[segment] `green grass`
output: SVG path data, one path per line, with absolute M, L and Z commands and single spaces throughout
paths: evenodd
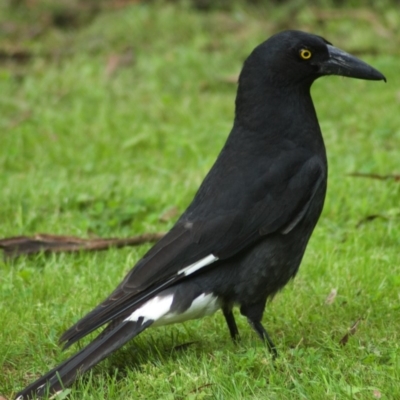
M 80 235 L 123 236 L 167 230 L 174 222 L 160 222 L 159 217 L 173 206 L 183 212 L 217 155 L 231 127 L 236 86 L 224 79 L 238 73 L 244 58 L 256 44 L 288 22 L 283 8 L 260 12 L 238 9 L 230 13 L 198 13 L 184 7 L 138 5 L 99 15 L 93 22 L 77 30 L 48 29 L 43 36 L 32 40 L 22 27 L 13 38 L 0 36 L 2 47 L 24 49 L 37 55 L 26 65 L 9 61 L 0 65 L 0 181 L 2 205 L 0 209 L 0 237 L 41 232 Z M 400 253 L 400 182 L 349 177 L 350 172 L 389 174 L 400 172 L 399 34 L 387 38 L 377 35 L 369 24 L 344 18 L 317 25 L 310 12 L 303 10 L 290 23 L 292 27 L 318 32 L 347 51 L 354 51 L 383 72 L 388 78 L 387 84 L 330 77 L 316 82 L 312 92 L 327 146 L 330 169 L 328 195 L 324 212 L 311 240 L 297 278 L 268 305 L 263 321 L 277 344 L 280 356 L 275 363 L 241 316 L 237 315 L 242 341 L 237 347 L 232 344 L 221 313 L 206 319 L 146 332 L 93 370 L 73 386 L 70 399 L 375 399 L 400 399 Z M 62 353 L 57 343 L 59 335 L 106 296 L 150 246 L 87 254 L 39 256 L 0 263 L 0 394 L 10 396 L 78 348 Z M 130 47 L 133 60 L 107 78 L 106 67 L 110 54 L 120 54 Z M 390 8 L 377 15 L 389 30 L 398 15 Z M 338 343 L 357 319 L 362 318 L 357 329 L 344 347 Z M 338 295 L 330 306 L 324 302 L 334 287 Z M 385 217 L 366 221 L 371 214 Z M 182 350 L 174 347 L 194 341 Z

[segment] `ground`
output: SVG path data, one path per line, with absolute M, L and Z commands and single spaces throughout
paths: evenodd
M 52 14 L 33 10 L 6 10 L 0 21 L 0 184 L 1 190 L 0 237 L 46 232 L 82 236 L 125 236 L 167 230 L 188 204 L 215 159 L 231 127 L 234 109 L 235 81 L 243 61 L 252 48 L 274 32 L 291 27 L 321 34 L 339 47 L 364 59 L 386 75 L 388 84 L 329 77 L 315 82 L 312 92 L 329 156 L 329 186 L 325 209 L 309 245 L 297 278 L 268 305 L 263 321 L 277 345 L 280 356 L 275 362 L 242 317 L 236 314 L 242 339 L 239 345 L 232 344 L 221 313 L 203 320 L 148 331 L 97 367 L 61 396 L 70 394 L 70 399 L 400 399 L 400 360 L 400 251 L 400 119 L 398 10 L 394 9 L 303 9 L 285 7 L 262 9 L 236 7 L 229 11 L 198 12 L 185 5 L 137 3 L 102 10 L 71 26 L 59 24 Z M 59 335 L 106 296 L 150 246 L 134 247 L 104 252 L 25 257 L 10 261 L 0 260 L 0 394 L 9 397 L 79 347 L 63 353 L 57 343 Z

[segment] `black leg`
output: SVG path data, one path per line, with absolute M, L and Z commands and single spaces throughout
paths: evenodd
M 225 319 L 227 323 L 232 340 L 235 342 L 239 339 L 239 333 L 235 320 L 232 310 L 224 307 L 222 308 Z
M 265 306 L 266 302 L 266 299 L 254 304 L 250 304 L 242 305 L 240 309 L 242 315 L 246 316 L 248 321 L 250 325 L 264 342 L 266 342 L 272 354 L 273 358 L 276 358 L 278 354 L 276 347 L 269 335 L 261 323 L 261 321 Z
M 250 325 L 256 332 L 261 339 L 262 340 L 267 343 L 269 349 L 272 354 L 273 358 L 276 358 L 278 354 L 276 347 L 269 335 L 268 333 L 263 326 L 260 321 L 254 321 L 249 318 L 248 317 L 248 321 Z

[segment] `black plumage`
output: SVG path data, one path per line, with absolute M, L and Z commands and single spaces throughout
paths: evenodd
M 86 371 L 146 328 L 201 317 L 222 308 L 232 338 L 237 338 L 238 331 L 231 308 L 237 305 L 259 336 L 268 343 L 272 351 L 276 352 L 275 347 L 261 323 L 266 301 L 284 286 L 297 272 L 309 239 L 322 211 L 327 185 L 327 162 L 324 144 L 310 93 L 310 87 L 314 80 L 323 75 L 339 75 L 372 80 L 385 80 L 381 73 L 354 57 L 334 47 L 321 37 L 297 31 L 286 31 L 273 36 L 255 49 L 245 62 L 239 80 L 234 125 L 226 143 L 188 208 L 168 234 L 155 245 L 135 266 L 110 296 L 63 334 L 61 340 L 67 347 L 101 326 L 108 325 L 94 341 L 60 365 L 17 394 L 17 399 L 28 399 L 54 393 L 73 382 L 78 375 Z

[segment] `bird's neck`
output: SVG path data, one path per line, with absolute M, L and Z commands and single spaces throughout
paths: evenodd
M 242 90 L 239 88 L 236 100 L 236 106 L 234 126 L 237 133 L 237 142 L 242 135 L 244 140 L 249 140 L 251 135 L 253 143 L 262 141 L 275 142 L 283 139 L 287 139 L 301 145 L 313 142 L 317 145 L 323 146 L 322 138 L 316 114 L 310 93 L 310 85 L 300 85 L 288 87 L 283 87 L 273 90 L 267 86 L 259 85 L 254 85 L 253 88 Z

